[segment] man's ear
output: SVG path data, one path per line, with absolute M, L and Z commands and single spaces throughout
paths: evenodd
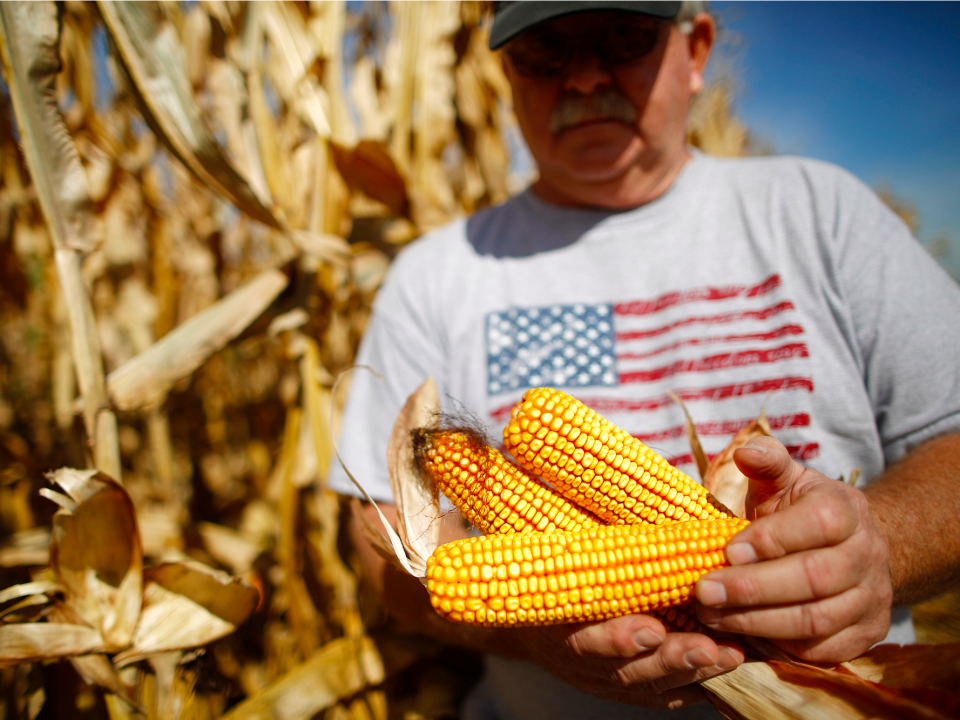
M 716 26 L 711 16 L 707 13 L 699 13 L 692 21 L 693 28 L 688 37 L 690 61 L 690 94 L 698 94 L 704 87 L 704 74 L 714 42 L 716 34 Z

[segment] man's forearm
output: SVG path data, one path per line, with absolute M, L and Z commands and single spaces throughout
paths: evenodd
M 907 604 L 921 601 L 938 594 L 960 580 L 960 458 L 960 433 L 934 439 L 915 449 L 865 490 L 874 518 L 889 546 L 890 562 L 896 604 Z

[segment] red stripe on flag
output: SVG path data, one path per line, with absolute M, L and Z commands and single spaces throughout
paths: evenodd
M 704 388 L 678 389 L 676 395 L 686 402 L 699 401 L 719 401 L 730 398 L 754 394 L 764 394 L 776 391 L 787 391 L 800 390 L 813 393 L 814 385 L 812 378 L 798 376 L 788 376 L 763 380 Z M 600 413 L 623 412 L 639 412 L 654 411 L 662 407 L 670 405 L 675 401 L 665 394 L 651 398 L 634 400 L 623 400 L 607 398 L 579 398 L 584 404 Z M 509 416 L 514 404 L 508 404 L 491 412 L 491 418 L 499 422 L 504 422 Z
M 790 455 L 793 459 L 802 461 L 816 459 L 819 455 L 819 443 L 808 443 L 801 445 L 791 445 L 785 446 Z M 686 464 L 695 464 L 692 452 L 667 458 L 667 462 L 674 466 Z M 712 460 L 716 455 L 708 455 L 708 460 Z
M 702 437 L 724 435 L 733 435 L 751 423 L 754 419 L 745 419 L 699 423 L 695 424 L 698 435 Z M 807 412 L 766 418 L 772 430 L 781 430 L 785 428 L 806 427 L 810 425 L 810 417 Z M 647 444 L 685 436 L 686 432 L 686 427 L 682 425 L 651 433 L 633 435 L 638 439 Z
M 780 285 L 781 281 L 780 276 L 776 274 L 757 285 L 750 286 L 706 287 L 668 293 L 652 300 L 641 300 L 614 304 L 614 311 L 619 314 L 636 315 L 644 315 L 654 313 L 676 305 L 697 301 L 713 301 L 739 297 L 754 297 L 770 293 Z
M 623 353 L 616 356 L 617 360 L 636 360 L 654 356 L 681 347 L 726 342 L 749 341 L 762 341 L 776 339 L 789 335 L 799 335 L 804 333 L 803 327 L 793 324 L 789 324 L 767 333 L 732 335 L 720 337 L 694 338 L 673 343 L 645 353 Z
M 786 448 L 793 459 L 803 461 L 819 458 L 819 443 L 809 443 L 801 445 L 787 445 Z
M 674 329 L 696 324 L 705 324 L 709 325 L 722 324 L 744 320 L 764 320 L 785 311 L 796 309 L 791 301 L 783 301 L 773 306 L 755 311 L 732 312 L 717 315 L 685 318 L 661 327 L 648 330 L 621 332 L 615 334 L 616 341 L 633 340 L 659 336 L 667 333 Z
M 767 364 L 797 357 L 804 358 L 810 356 L 805 343 L 794 343 L 767 350 L 752 350 L 733 353 L 725 353 L 699 359 L 681 360 L 653 370 L 619 373 L 619 383 L 642 382 L 652 382 L 681 373 L 694 372 L 704 372 L 735 367 L 742 367 L 755 364 Z

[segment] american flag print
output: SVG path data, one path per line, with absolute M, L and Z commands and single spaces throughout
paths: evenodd
M 810 352 L 794 303 L 785 296 L 780 275 L 773 275 L 755 284 L 699 287 L 647 299 L 595 304 L 561 304 L 542 307 L 514 307 L 489 313 L 485 321 L 488 397 L 504 396 L 502 404 L 494 402 L 493 421 L 504 423 L 517 396 L 529 387 L 550 386 L 563 389 L 660 452 L 675 465 L 693 465 L 684 425 L 676 423 L 676 404 L 666 391 L 673 390 L 689 407 L 709 456 L 723 448 L 736 432 L 755 418 L 771 394 L 777 395 L 777 414 L 767 414 L 771 427 L 796 458 L 807 461 L 818 456 L 819 445 L 799 431 L 810 426 L 810 395 L 814 390 Z

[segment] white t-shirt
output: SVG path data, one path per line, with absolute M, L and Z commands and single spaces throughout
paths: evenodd
M 413 243 L 397 257 L 377 298 L 356 363 L 374 367 L 386 380 L 355 372 L 340 439 L 343 459 L 375 499 L 391 500 L 384 456 L 392 424 L 404 400 L 429 375 L 437 381 L 445 411 L 465 408 L 489 424 L 492 437 L 499 438 L 511 407 L 528 387 L 547 385 L 565 390 L 647 444 L 695 478 L 682 411 L 665 393 L 669 388 L 686 402 L 708 456 L 719 452 L 738 430 L 764 410 L 775 434 L 799 461 L 834 478 L 860 468 L 862 486 L 922 441 L 960 428 L 960 290 L 911 236 L 905 225 L 853 176 L 828 164 L 796 158 L 718 159 L 695 152 L 668 192 L 653 202 L 622 213 L 552 206 L 528 191 L 499 206 L 451 224 Z M 657 717 L 658 713 L 594 700 L 524 664 L 490 657 L 486 691 L 502 718 L 570 717 Z M 914 637 L 907 609 L 897 610 L 889 641 L 908 642 Z M 336 463 L 328 481 L 337 492 L 356 493 Z M 541 700 L 543 708 L 578 709 L 576 714 L 531 714 Z M 693 718 L 707 709 L 691 708 Z

